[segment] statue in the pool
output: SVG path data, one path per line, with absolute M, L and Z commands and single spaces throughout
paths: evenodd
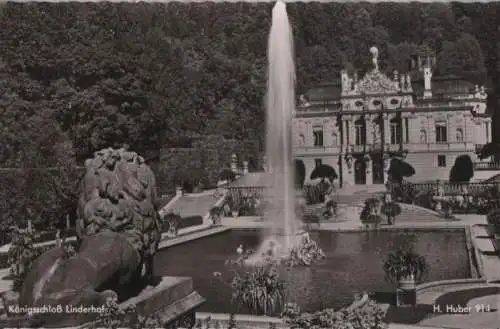
M 78 246 L 76 255 L 70 256 L 60 247 L 56 247 L 42 254 L 35 262 L 24 282 L 20 293 L 19 304 L 28 307 L 48 305 L 94 306 L 101 307 L 109 297 L 121 300 L 144 288 L 152 277 L 152 259 L 157 249 L 160 238 L 159 217 L 155 204 L 156 195 L 155 176 L 143 158 L 125 148 L 119 149 L 110 148 L 96 152 L 94 158 L 85 161 L 86 172 L 81 182 L 77 224 Z M 92 320 L 98 314 L 60 314 L 41 315 L 34 318 L 31 325 L 78 325 Z
M 249 256 L 246 263 L 278 262 L 291 266 L 308 266 L 318 261 L 322 260 L 325 256 L 317 242 L 310 238 L 309 234 L 304 231 L 298 233 L 294 236 L 294 240 L 288 248 L 283 240 L 282 242 L 283 237 L 271 237 L 265 241 L 257 252 Z

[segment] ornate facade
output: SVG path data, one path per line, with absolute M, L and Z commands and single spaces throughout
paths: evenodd
M 339 83 L 323 84 L 301 96 L 294 120 L 293 137 L 295 159 L 304 162 L 307 178 L 317 164 L 327 164 L 336 169 L 341 185 L 366 184 L 382 184 L 386 181 L 389 161 L 392 157 L 404 157 L 415 169 L 416 173 L 410 180 L 415 181 L 446 180 L 457 156 L 468 153 L 475 162 L 477 148 L 491 141 L 491 119 L 486 110 L 487 95 L 484 87 L 478 86 L 454 76 L 433 77 L 434 57 L 418 58 L 419 65 L 404 75 L 394 71 L 391 79 L 378 68 L 378 50 L 373 47 L 370 51 L 373 56 L 373 68 L 360 79 L 343 71 Z

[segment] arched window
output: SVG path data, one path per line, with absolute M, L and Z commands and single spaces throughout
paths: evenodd
M 305 143 L 305 138 L 304 134 L 300 134 L 299 137 L 299 145 L 304 145 Z
M 333 132 L 331 138 L 332 136 L 332 142 L 331 142 L 333 147 L 337 146 L 338 144 L 338 138 L 337 133 Z
M 457 128 L 456 131 L 456 140 L 460 142 L 462 142 L 464 139 L 464 134 L 462 129 L 461 128 Z
M 420 143 L 422 143 L 426 144 L 427 142 L 427 134 L 425 129 L 421 129 L 420 132 Z

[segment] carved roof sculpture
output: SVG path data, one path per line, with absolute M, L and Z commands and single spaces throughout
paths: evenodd
M 399 82 L 389 79 L 385 74 L 381 73 L 378 69 L 374 69 L 374 70 L 367 72 L 365 76 L 355 85 L 354 90 L 358 93 L 363 94 L 385 94 L 396 93 L 400 92 Z

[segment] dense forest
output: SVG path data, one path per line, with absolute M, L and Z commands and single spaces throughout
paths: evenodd
M 101 3 L 1 3 L 0 11 L 0 165 L 3 169 L 0 195 L 1 223 L 10 223 L 31 218 L 41 225 L 49 224 L 70 211 L 74 202 L 76 174 L 72 168 L 96 150 L 108 146 L 120 146 L 125 142 L 138 152 L 178 145 L 181 137 L 212 134 L 243 140 L 262 140 L 264 119 L 263 102 L 266 80 L 266 51 L 272 3 Z M 288 3 L 288 10 L 295 37 L 297 72 L 297 92 L 301 93 L 318 83 L 337 79 L 342 68 L 363 71 L 370 63 L 369 48 L 375 44 L 380 50 L 380 65 L 384 70 L 405 72 L 410 58 L 420 49 L 427 48 L 437 53 L 437 74 L 461 75 L 489 87 L 490 109 L 496 109 L 500 95 L 499 3 L 378 3 L 308 3 Z M 47 167 L 65 168 L 49 175 L 32 168 Z

